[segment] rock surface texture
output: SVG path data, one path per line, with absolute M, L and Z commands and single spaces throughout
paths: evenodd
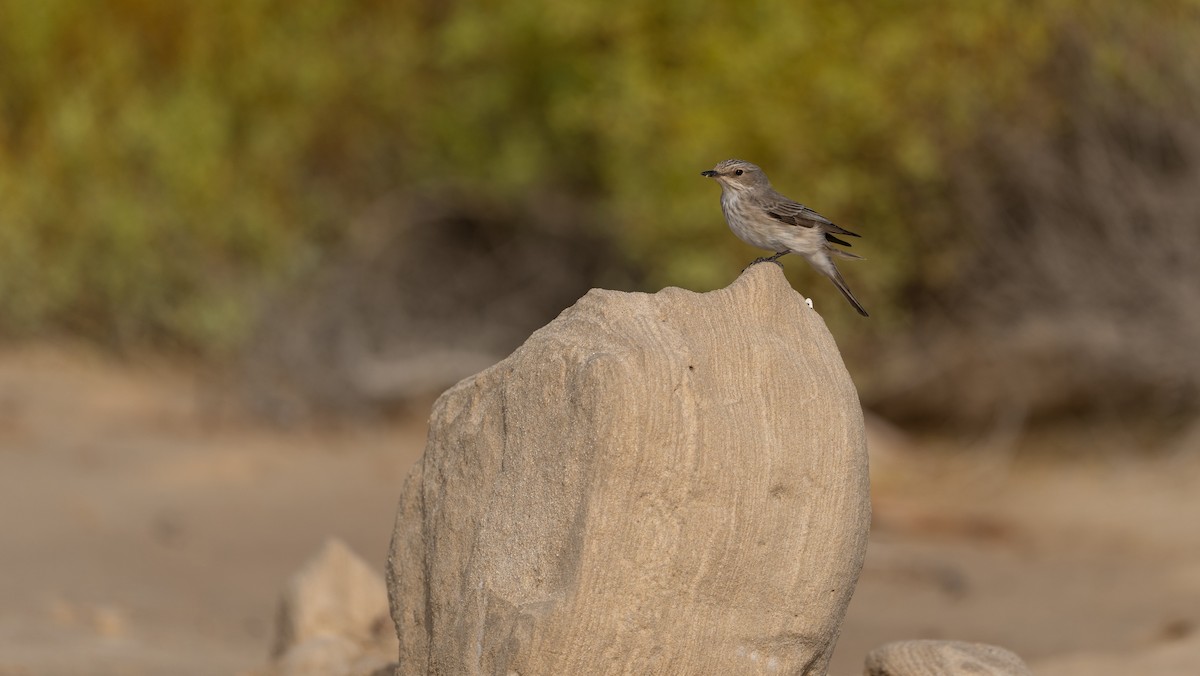
M 950 676 L 955 675 L 1000 676 L 1032 676 L 1030 670 L 1016 654 L 1003 648 L 986 644 L 939 640 L 911 640 L 889 643 L 873 650 L 867 655 L 865 676 Z
M 703 294 L 672 288 L 651 295 L 594 290 L 530 338 L 506 360 L 450 388 L 434 406 L 425 456 L 405 482 L 389 558 L 388 578 L 391 612 L 400 640 L 398 674 L 824 674 L 865 554 L 870 516 L 865 428 L 857 394 L 825 323 L 789 285 L 777 264 L 754 265 L 728 288 Z

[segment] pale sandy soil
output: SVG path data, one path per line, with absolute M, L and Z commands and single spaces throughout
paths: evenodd
M 280 585 L 330 536 L 338 536 L 381 570 L 401 480 L 424 446 L 424 419 L 309 432 L 283 431 L 212 415 L 212 402 L 190 376 L 159 366 L 111 363 L 77 349 L 9 348 L 0 354 L 0 674 L 237 674 L 264 664 Z M 846 620 L 831 674 L 860 674 L 864 652 L 883 642 L 907 638 L 949 638 L 990 642 L 1009 647 L 1050 676 L 1091 673 L 1090 664 L 1152 654 L 1134 673 L 1200 674 L 1200 450 L 1155 460 L 1104 452 L 1089 460 L 1034 460 L 1031 455 L 974 449 L 949 455 L 879 431 L 872 443 L 876 519 L 867 563 Z M 1060 444 L 1092 444 L 1083 437 Z

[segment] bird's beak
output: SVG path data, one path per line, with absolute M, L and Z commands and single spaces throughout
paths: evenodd
M 701 171 L 701 175 L 707 177 L 714 177 L 718 176 L 718 172 L 714 170 Z

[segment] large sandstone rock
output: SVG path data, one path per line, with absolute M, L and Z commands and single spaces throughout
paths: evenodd
M 824 674 L 864 557 L 869 523 L 868 474 L 862 410 L 833 340 L 819 315 L 791 288 L 777 265 L 754 265 L 727 289 L 701 294 L 670 288 L 652 295 L 593 290 L 501 363 L 452 387 L 435 404 L 425 456 L 404 485 L 387 572 L 391 611 L 401 642 L 399 674 Z

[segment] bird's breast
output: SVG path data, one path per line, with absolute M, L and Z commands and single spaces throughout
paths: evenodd
M 755 247 L 771 250 L 777 250 L 782 248 L 774 235 L 777 228 L 773 227 L 768 218 L 759 208 L 738 197 L 735 193 L 724 191 L 721 198 L 722 210 L 726 221 L 732 232 L 741 240 Z

